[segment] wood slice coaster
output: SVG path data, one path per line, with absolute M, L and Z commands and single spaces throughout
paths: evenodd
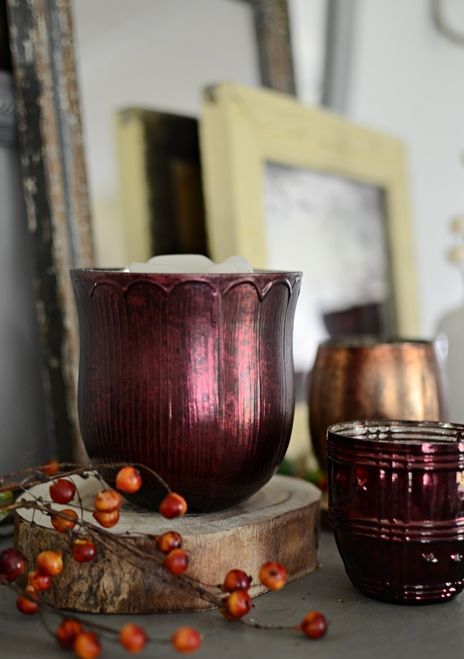
M 266 591 L 258 582 L 259 565 L 268 560 L 276 560 L 287 567 L 290 582 L 312 571 L 317 566 L 317 544 L 320 492 L 318 488 L 302 480 L 276 475 L 263 489 L 247 501 L 231 509 L 209 514 L 191 515 L 175 520 L 166 520 L 155 512 L 136 509 L 128 503 L 122 507 L 120 523 L 110 531 L 119 534 L 160 534 L 168 530 L 176 530 L 181 533 L 191 560 L 188 574 L 207 584 L 221 584 L 228 569 L 239 568 L 245 570 L 253 579 L 250 595 L 254 597 Z M 44 596 L 59 608 L 83 612 L 129 614 L 184 611 L 211 608 L 210 604 L 184 588 L 178 578 L 170 576 L 162 567 L 150 562 L 149 569 L 142 570 L 131 563 L 100 544 L 97 556 L 92 562 L 78 564 L 68 555 L 64 557 L 64 570 Z M 32 524 L 32 511 L 24 510 L 16 513 L 16 544 L 28 559 L 28 568 L 32 569 L 34 558 L 40 551 L 52 548 L 66 552 L 68 538 L 52 529 L 48 516 L 36 512 Z M 85 479 L 75 475 L 74 480 L 81 494 L 84 507 L 92 508 L 95 493 L 103 487 L 94 475 Z M 24 497 L 39 496 L 48 499 L 48 484 L 41 484 L 31 489 Z M 147 551 L 155 541 L 137 536 L 133 541 Z M 83 513 L 86 520 L 93 521 L 90 513 Z M 69 508 L 69 504 L 63 506 L 53 505 L 57 508 Z

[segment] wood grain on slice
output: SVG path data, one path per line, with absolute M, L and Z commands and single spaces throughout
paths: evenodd
M 262 490 L 247 501 L 229 510 L 204 515 L 190 515 L 178 520 L 165 520 L 157 512 L 137 510 L 129 504 L 123 506 L 120 523 L 111 531 L 117 534 L 149 534 L 156 535 L 168 530 L 176 530 L 183 535 L 185 548 L 189 551 L 191 560 L 190 575 L 207 584 L 220 584 L 229 569 L 241 568 L 254 578 L 250 593 L 253 597 L 266 591 L 257 580 L 260 565 L 267 560 L 277 560 L 287 567 L 290 582 L 312 571 L 317 566 L 317 544 L 320 492 L 316 487 L 302 480 L 276 475 Z M 102 546 L 98 546 L 98 557 L 90 563 L 79 564 L 66 555 L 63 573 L 56 579 L 52 588 L 46 595 L 51 603 L 61 608 L 84 612 L 129 614 L 194 610 L 210 608 L 209 604 L 183 587 L 181 581 L 151 563 L 142 570 L 118 555 Z M 67 549 L 67 538 L 53 529 L 47 516 L 36 512 L 32 524 L 32 511 L 26 510 L 16 514 L 16 544 L 26 555 L 31 566 L 35 557 L 40 551 L 51 548 Z M 84 480 L 77 475 L 74 479 L 83 499 L 84 507 L 92 508 L 94 495 L 102 485 L 93 475 Z M 39 496 L 48 497 L 48 485 L 38 485 L 24 497 Z M 148 549 L 154 542 L 138 536 L 135 541 L 138 546 Z M 87 521 L 93 521 L 90 513 L 83 513 Z

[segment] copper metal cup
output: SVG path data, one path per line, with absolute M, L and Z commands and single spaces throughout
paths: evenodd
M 331 426 L 328 431 L 329 514 L 338 548 L 350 580 L 363 593 L 374 598 L 401 603 L 422 603 L 447 601 L 461 591 L 464 584 L 464 426 L 455 424 L 399 421 L 395 422 L 358 421 Z
M 378 337 L 357 337 L 344 339 L 330 339 L 319 346 L 313 370 L 310 377 L 309 398 L 309 417 L 311 437 L 314 451 L 325 472 L 327 467 L 326 448 L 326 433 L 329 426 L 336 423 L 358 419 L 444 420 L 446 413 L 442 372 L 433 342 L 422 340 L 404 340 L 398 339 L 384 340 Z
M 190 509 L 206 511 L 228 507 L 251 496 L 273 476 L 286 451 L 293 423 L 294 397 L 292 347 L 293 321 L 302 273 L 266 272 L 239 274 L 138 274 L 119 271 L 75 270 L 72 275 L 80 326 L 80 361 L 78 403 L 81 434 L 92 462 L 122 461 L 143 463 L 157 471 L 173 489 L 186 496 Z M 141 502 L 153 507 L 164 493 L 155 480 L 145 476 Z

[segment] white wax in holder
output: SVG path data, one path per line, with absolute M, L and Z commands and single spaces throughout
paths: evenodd
M 179 255 L 166 255 L 156 256 L 143 263 L 137 262 L 133 262 L 128 266 L 127 271 L 133 273 L 155 273 L 198 274 L 221 273 L 227 274 L 236 273 L 248 273 L 254 271 L 250 264 L 245 258 L 238 256 L 233 256 L 218 264 L 215 263 L 205 256 L 196 254 L 181 254 Z

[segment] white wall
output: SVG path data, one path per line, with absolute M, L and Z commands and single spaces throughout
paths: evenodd
M 459 158 L 464 151 L 464 48 L 454 45 L 439 34 L 432 24 L 428 0 L 358 0 L 355 21 L 354 48 L 347 113 L 353 119 L 393 134 L 403 139 L 409 150 L 411 195 L 420 305 L 423 333 L 432 333 L 441 314 L 462 301 L 463 294 L 460 276 L 445 260 L 445 252 L 452 239 L 447 227 L 452 216 L 464 213 L 464 168 Z M 456 26 L 464 28 L 464 3 L 460 0 L 451 0 L 442 4 L 453 10 L 452 18 Z
M 108 266 L 125 264 L 125 247 L 118 200 L 113 123 L 114 112 L 127 106 L 139 106 L 197 116 L 200 108 L 202 88 L 225 79 L 256 86 L 260 80 L 252 11 L 249 6 L 235 0 L 76 0 L 73 5 L 76 36 L 77 62 L 80 79 L 84 135 L 95 227 L 99 264 Z

